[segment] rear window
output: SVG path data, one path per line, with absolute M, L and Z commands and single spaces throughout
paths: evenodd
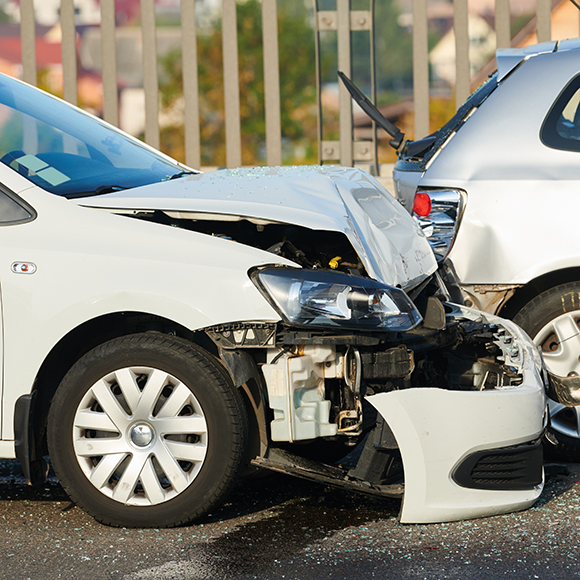
M 576 151 L 580 151 L 580 74 L 571 80 L 556 100 L 549 112 L 545 120 L 541 129 L 540 136 L 543 143 L 550 147 L 563 150 Z

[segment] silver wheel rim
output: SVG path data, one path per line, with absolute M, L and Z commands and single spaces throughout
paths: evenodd
M 543 327 L 534 338 L 534 343 L 541 347 L 544 360 L 548 369 L 553 373 L 560 376 L 569 376 L 571 372 L 580 375 L 580 309 L 561 315 L 555 318 Z M 551 419 L 551 428 L 555 431 L 572 438 L 580 439 L 580 407 L 566 407 L 549 399 L 548 403 Z
M 204 462 L 207 451 L 207 424 L 202 408 L 190 389 L 175 377 L 163 371 L 147 367 L 131 367 L 117 370 L 100 379 L 87 391 L 75 413 L 73 429 L 74 452 L 82 470 L 93 486 L 106 496 L 123 504 L 146 506 L 161 504 L 184 492 L 196 478 Z

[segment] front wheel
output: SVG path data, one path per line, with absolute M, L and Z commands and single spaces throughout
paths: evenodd
M 248 426 L 243 402 L 220 364 L 202 349 L 184 340 L 152 333 L 130 336 L 110 341 L 89 352 L 76 363 L 64 378 L 53 399 L 48 418 L 48 437 L 49 451 L 55 471 L 63 487 L 72 500 L 102 523 L 128 527 L 167 527 L 186 523 L 207 513 L 221 503 L 236 481 L 245 456 Z
M 541 347 L 543 357 L 548 370 L 561 377 L 580 375 L 580 281 L 558 286 L 542 293 L 529 303 L 514 317 L 514 321 L 528 333 L 536 345 Z M 565 460 L 580 461 L 580 407 L 566 407 L 549 399 L 549 408 L 551 419 L 550 430 L 558 445 L 554 448 L 550 447 L 546 449 L 557 457 Z

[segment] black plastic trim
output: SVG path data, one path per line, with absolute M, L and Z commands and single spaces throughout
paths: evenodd
M 18 220 L 8 221 L 2 221 L 0 218 L 0 227 L 5 226 L 10 226 L 17 225 L 30 222 L 35 220 L 37 216 L 37 213 L 34 208 L 10 190 L 4 186 L 5 185 L 0 184 L 0 194 L 3 194 L 11 200 L 18 205 L 29 214 L 29 217 Z
M 541 484 L 543 480 L 543 454 L 541 438 L 521 445 L 489 450 L 482 450 L 467 456 L 455 469 L 451 478 L 459 485 L 466 488 L 486 490 L 499 490 L 510 491 L 531 489 Z

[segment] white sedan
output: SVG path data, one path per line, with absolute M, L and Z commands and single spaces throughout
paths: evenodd
M 0 76 L 0 249 L 2 397 L 0 457 L 18 458 L 30 483 L 44 481 L 47 455 L 70 498 L 101 522 L 121 526 L 172 526 L 198 519 L 220 504 L 240 476 L 256 468 L 271 469 L 365 493 L 402 498 L 401 522 L 436 522 L 501 513 L 529 507 L 541 493 L 543 482 L 541 439 L 547 420 L 541 356 L 515 324 L 449 303 L 429 244 L 409 214 L 368 174 L 352 168 L 259 168 L 198 174 L 80 110 L 13 79 Z

